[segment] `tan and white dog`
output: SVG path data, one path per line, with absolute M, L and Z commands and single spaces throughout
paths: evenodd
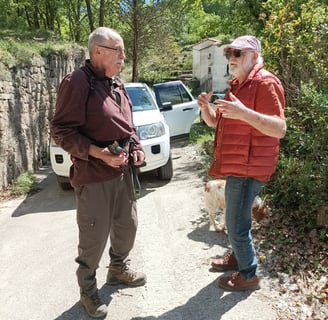
M 209 215 L 210 224 L 215 228 L 215 231 L 223 231 L 226 229 L 225 222 L 225 212 L 226 208 L 225 195 L 225 185 L 226 181 L 222 179 L 208 181 L 205 186 L 204 198 L 205 208 Z M 254 200 L 252 207 L 252 216 L 254 220 L 264 226 L 268 226 L 270 222 L 271 209 L 258 195 Z M 219 224 L 216 220 L 216 214 L 221 211 L 222 213 Z

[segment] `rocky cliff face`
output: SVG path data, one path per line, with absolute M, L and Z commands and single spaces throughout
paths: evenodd
M 52 55 L 46 58 L 38 57 L 33 58 L 28 66 L 16 67 L 7 69 L 2 65 L 0 69 L 4 71 L 0 76 L 0 179 L 0 189 L 3 189 L 15 180 L 20 173 L 28 170 L 33 172 L 35 170 L 49 162 L 49 145 L 50 141 L 49 126 L 49 121 L 52 117 L 55 109 L 56 93 L 61 80 L 63 76 L 82 65 L 85 59 L 85 52 L 81 49 L 77 49 L 68 56 L 64 55 Z

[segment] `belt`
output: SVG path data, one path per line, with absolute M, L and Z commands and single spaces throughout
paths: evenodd
M 130 175 L 135 196 L 136 196 L 140 195 L 141 189 L 141 187 L 137 172 L 137 170 L 133 163 L 132 154 L 135 144 L 136 143 L 134 139 L 130 138 L 126 138 L 122 139 L 106 141 L 97 141 L 93 143 L 99 147 L 103 148 L 107 147 L 112 146 L 118 143 L 119 146 L 124 149 L 124 151 L 128 153 L 128 166 L 130 173 Z M 122 169 L 124 172 L 124 166 Z M 112 153 L 116 153 L 115 151 Z
M 101 148 L 105 148 L 113 144 L 116 140 L 119 145 L 119 146 L 128 150 L 128 149 L 130 138 L 125 138 L 121 139 L 112 140 L 102 141 L 96 141 L 91 143 Z

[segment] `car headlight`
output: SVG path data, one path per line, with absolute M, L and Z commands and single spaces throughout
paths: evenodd
M 144 140 L 151 139 L 157 137 L 163 136 L 165 133 L 165 128 L 163 123 L 161 122 L 157 122 L 159 123 L 149 124 L 151 125 L 138 126 L 136 129 L 140 140 Z

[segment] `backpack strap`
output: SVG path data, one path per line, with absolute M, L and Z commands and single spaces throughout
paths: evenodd
M 86 106 L 88 103 L 90 95 L 91 96 L 95 96 L 95 87 L 97 79 L 95 75 L 91 72 L 84 66 L 83 66 L 79 69 L 85 73 L 88 79 L 89 85 L 89 89 L 87 98 L 85 104 Z
M 89 77 L 89 95 L 87 96 L 94 96 L 95 94 L 95 86 L 96 78 L 92 73 Z

